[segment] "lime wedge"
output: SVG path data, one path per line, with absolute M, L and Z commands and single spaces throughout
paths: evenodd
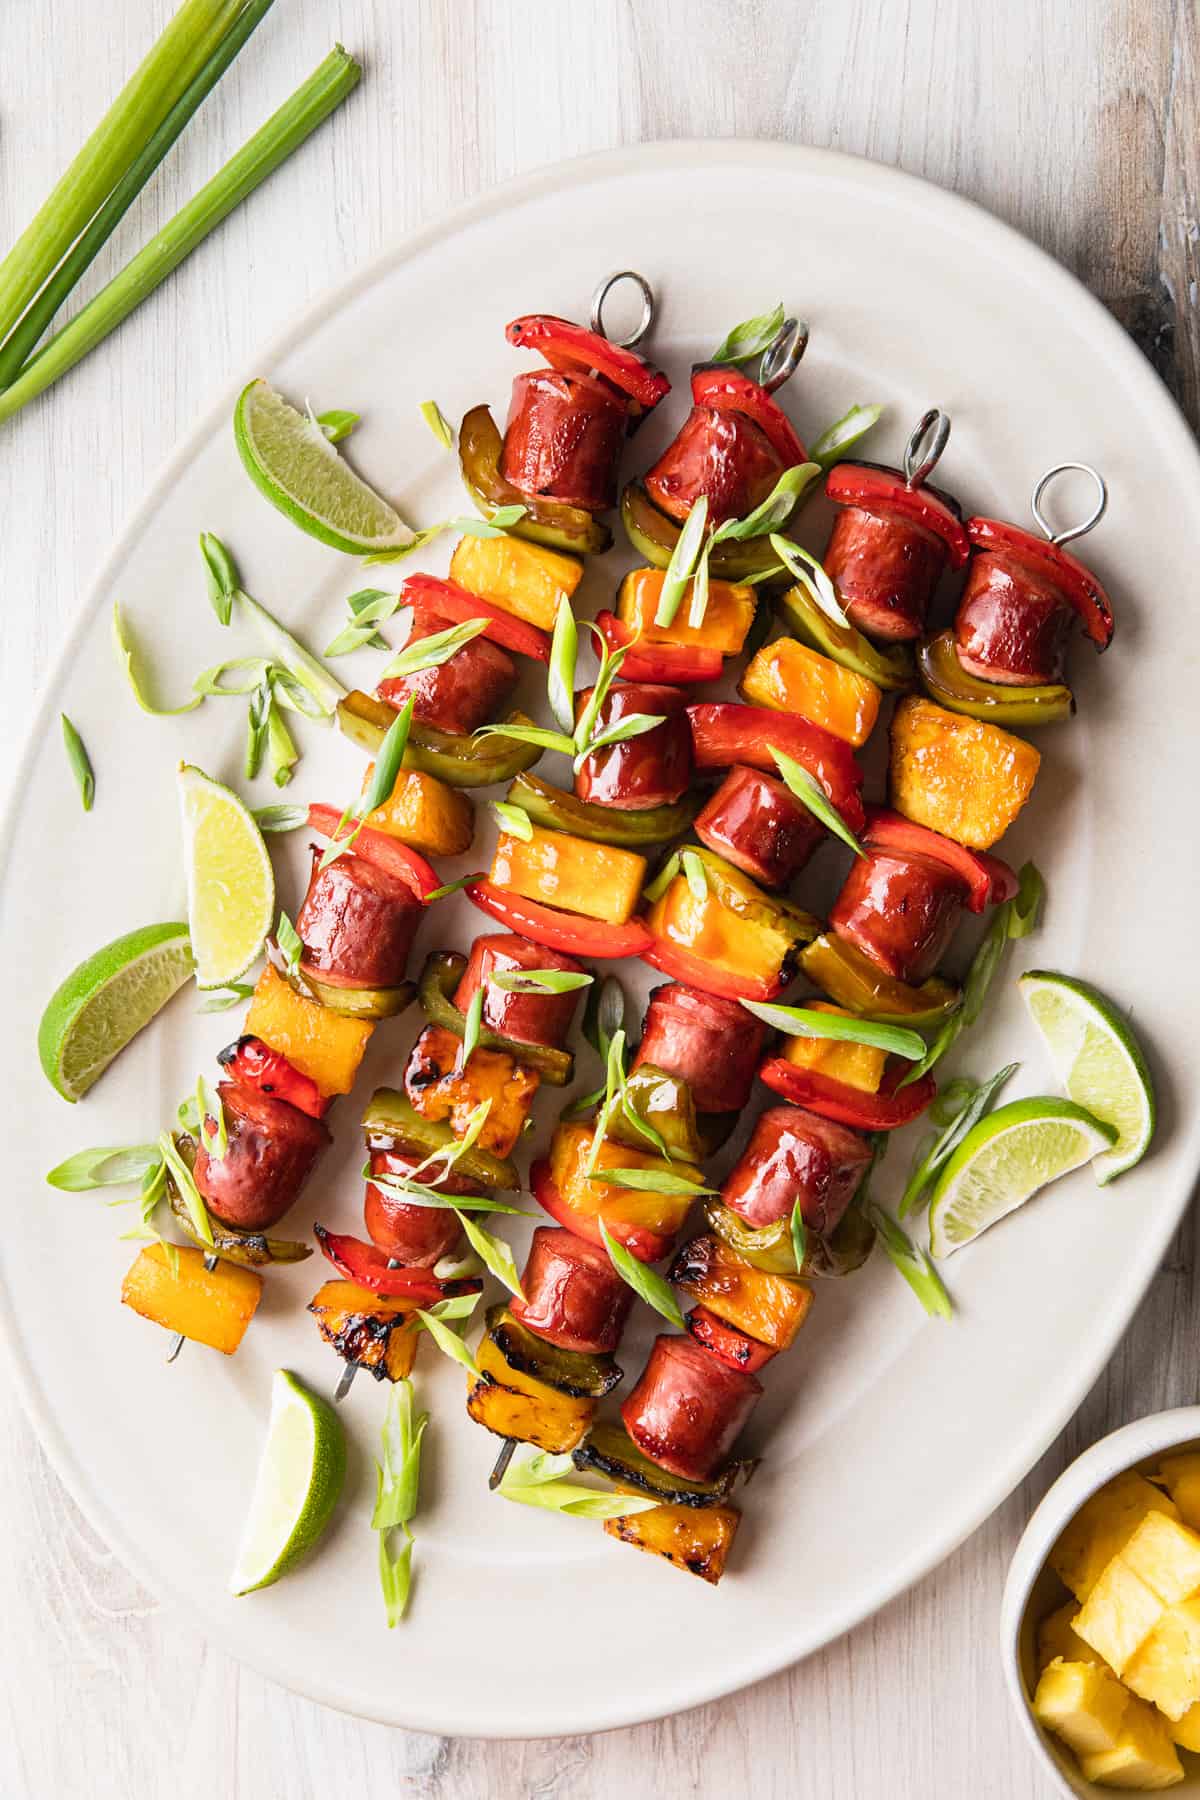
M 1108 999 L 1084 982 L 1053 972 L 1037 970 L 1021 975 L 1019 985 L 1028 1010 L 1045 1041 L 1056 1070 L 1069 1096 L 1095 1116 L 1118 1128 L 1115 1147 L 1095 1159 L 1093 1167 L 1098 1183 L 1105 1185 L 1142 1159 L 1154 1133 L 1156 1114 L 1154 1089 L 1145 1058 L 1126 1020 Z
M 44 1073 L 61 1095 L 73 1103 L 82 1097 L 121 1050 L 143 1029 L 192 975 L 194 966 L 187 924 L 175 922 L 144 927 L 124 935 L 87 958 L 59 986 L 44 1011 L 38 1030 L 38 1053 Z
M 187 881 L 187 909 L 198 985 L 203 988 L 220 987 L 237 979 L 256 958 L 273 923 L 275 894 L 273 869 L 264 839 L 249 809 L 236 794 L 192 765 L 180 764 L 178 777 Z
M 934 1257 L 946 1257 L 1016 1209 L 1048 1183 L 1109 1149 L 1116 1140 L 1116 1128 L 1100 1121 L 1072 1101 L 1049 1097 L 1015 1101 L 982 1118 L 967 1134 L 938 1177 L 930 1207 L 930 1247 Z
M 340 1495 L 346 1471 L 346 1451 L 343 1427 L 333 1407 L 307 1389 L 286 1370 L 277 1370 L 273 1378 L 270 1419 L 249 1512 L 230 1585 L 232 1593 L 238 1596 L 271 1584 L 289 1571 L 322 1535 Z
M 415 535 L 390 505 L 352 471 L 319 426 L 260 379 L 249 384 L 241 393 L 233 415 L 236 446 L 247 472 L 266 498 L 300 528 L 331 547 L 355 556 L 409 545 Z

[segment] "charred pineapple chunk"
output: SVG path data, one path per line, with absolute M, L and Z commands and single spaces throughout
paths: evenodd
M 606 1519 L 604 1523 L 605 1534 L 657 1556 L 715 1586 L 720 1581 L 741 1516 L 737 1508 L 725 1506 L 706 1508 L 666 1504 Z
M 996 726 L 948 711 L 919 696 L 907 696 L 896 707 L 891 726 L 890 788 L 893 807 L 905 816 L 967 846 L 985 851 L 998 841 L 1014 821 L 1031 793 L 1040 763 L 1040 754 L 1033 746 Z
M 364 825 L 395 837 L 426 855 L 453 856 L 465 853 L 470 848 L 474 831 L 474 808 L 469 795 L 461 790 L 452 788 L 428 773 L 412 770 L 401 770 L 389 798 L 365 816 Z M 375 767 L 370 764 L 364 777 L 362 787 L 364 796 L 369 790 Z
M 751 1337 L 779 1352 L 789 1348 L 807 1315 L 813 1296 L 811 1287 L 792 1276 L 769 1273 L 749 1264 L 736 1250 L 712 1233 L 692 1239 L 677 1252 L 668 1279 L 682 1292 Z
M 521 538 L 507 535 L 486 539 L 465 534 L 459 541 L 452 555 L 449 574 L 456 583 L 508 613 L 549 633 L 554 630 L 560 598 L 570 599 L 582 577 L 583 565 L 575 558 Z
M 308 1305 L 321 1336 L 344 1361 L 369 1371 L 377 1380 L 397 1381 L 411 1374 L 420 1330 L 414 1308 L 401 1301 L 393 1301 L 345 1279 L 324 1282 Z
M 540 1078 L 537 1071 L 519 1064 L 507 1052 L 475 1048 L 465 1066 L 459 1067 L 462 1043 L 458 1036 L 442 1026 L 428 1025 L 413 1047 L 405 1073 L 405 1092 L 414 1109 L 429 1121 L 448 1121 L 455 1136 L 465 1135 L 472 1113 L 486 1100 L 492 1104 L 478 1141 L 480 1148 L 502 1158 L 509 1154 L 523 1131 Z
M 1148 1513 L 1156 1511 L 1178 1520 L 1179 1512 L 1173 1501 L 1137 1471 L 1127 1471 L 1116 1477 L 1087 1501 L 1057 1540 L 1049 1559 L 1054 1570 L 1079 1601 L 1084 1602 L 1111 1559 L 1119 1552 Z
M 483 1338 L 475 1355 L 480 1379 L 471 1379 L 466 1407 L 470 1416 L 496 1435 L 529 1443 L 546 1452 L 561 1453 L 576 1447 L 585 1436 L 597 1405 L 593 1398 L 569 1396 L 509 1364 L 490 1333 Z
M 221 1259 L 213 1270 L 206 1269 L 204 1253 L 199 1248 L 173 1247 L 173 1254 L 160 1242 L 143 1249 L 124 1278 L 120 1299 L 136 1313 L 168 1330 L 232 1356 L 236 1351 L 261 1299 L 263 1278 L 254 1270 Z
M 246 1019 L 245 1033 L 259 1038 L 286 1058 L 296 1070 L 313 1080 L 324 1097 L 350 1093 L 374 1025 L 371 1021 L 343 1015 L 295 991 L 269 962 L 258 980 Z

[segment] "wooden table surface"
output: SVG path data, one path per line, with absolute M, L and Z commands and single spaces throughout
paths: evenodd
M 228 155 L 340 37 L 366 62 L 367 80 L 345 109 L 95 356 L 0 434 L 0 748 L 10 766 L 45 671 L 108 543 L 179 436 L 290 314 L 388 241 L 492 183 L 547 162 L 615 145 L 678 137 L 760 136 L 855 151 L 925 176 L 980 201 L 1057 255 L 1106 301 L 1175 390 L 1195 424 L 1200 398 L 1197 297 L 1200 36 L 1191 0 L 841 0 L 541 0 L 283 0 L 125 222 L 88 291 Z M 1195 1225 L 1188 1220 L 1116 1356 L 1068 1430 L 1001 1510 L 935 1574 L 825 1653 L 732 1699 L 660 1723 L 592 1738 L 518 1744 L 448 1741 L 357 1722 L 287 1694 L 214 1650 L 137 1585 L 66 1497 L 11 1393 L 0 1396 L 0 1791 L 9 1800 L 304 1797 L 445 1800 L 667 1795 L 1008 1800 L 1049 1794 L 1011 1718 L 996 1655 L 998 1605 L 1006 1564 L 1028 1513 L 1067 1460 L 1117 1423 L 1195 1397 Z M 169 0 L 3 0 L 0 69 L 0 246 L 11 241 L 171 9 Z M 1190 606 L 1195 571 L 1180 570 L 1182 594 L 1161 596 L 1164 607 Z M 402 1683 L 406 1645 L 387 1643 Z

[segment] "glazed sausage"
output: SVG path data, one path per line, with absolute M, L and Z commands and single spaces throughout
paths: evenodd
M 424 909 L 408 885 L 363 859 L 347 854 L 320 870 L 320 851 L 313 850 L 313 873 L 305 901 L 297 920 L 297 929 L 306 950 L 305 960 L 318 978 L 329 978 L 334 984 L 381 988 L 398 986 L 405 978 L 408 956 Z
M 694 822 L 696 834 L 704 844 L 767 888 L 784 888 L 804 866 L 825 836 L 824 826 L 790 792 L 782 781 L 743 765 L 734 766 Z
M 596 722 L 597 733 L 634 713 L 663 717 L 664 723 L 640 735 L 608 746 L 584 759 L 575 780 L 575 792 L 581 800 L 631 811 L 646 810 L 675 802 L 685 792 L 691 780 L 693 764 L 691 729 L 688 722 L 686 692 L 664 684 L 615 682 L 602 702 Z M 586 690 L 577 699 L 577 716 L 581 716 L 594 690 Z
M 1006 685 L 1058 684 L 1063 678 L 1067 637 L 1075 615 L 1058 584 L 1031 562 L 977 551 L 972 560 L 954 624 L 959 661 L 967 672 L 983 680 Z
M 869 636 L 892 641 L 914 640 L 923 634 L 930 599 L 947 561 L 945 547 L 937 535 L 912 522 L 880 516 L 854 506 L 838 513 L 823 561 L 851 622 Z
M 228 1226 L 252 1232 L 269 1230 L 290 1208 L 330 1138 L 326 1125 L 282 1100 L 232 1081 L 222 1081 L 216 1090 L 225 1114 L 228 1139 L 224 1156 L 218 1159 L 209 1153 L 206 1130 L 200 1133 L 194 1168 L 196 1185 L 213 1216 Z
M 628 1434 L 643 1454 L 672 1474 L 693 1481 L 706 1481 L 728 1455 L 764 1389 L 753 1374 L 733 1369 L 717 1359 L 690 1336 L 657 1336 L 641 1376 L 620 1410 Z
M 648 1063 L 687 1082 L 698 1113 L 715 1113 L 741 1110 L 749 1100 L 766 1033 L 766 1026 L 735 1001 L 712 995 L 686 985 L 673 983 L 656 988 L 651 994 L 634 1066 Z
M 382 681 L 377 688 L 378 698 L 399 709 L 412 697 L 414 701 L 413 718 L 445 732 L 466 735 L 499 714 L 517 683 L 517 667 L 507 652 L 484 636 L 475 638 L 440 665 Z M 456 622 L 425 603 L 414 603 L 406 648 L 453 626 Z
M 515 934 L 493 934 L 475 938 L 466 969 L 454 994 L 454 1005 L 465 1014 L 481 982 L 484 990 L 482 1022 L 486 1029 L 520 1043 L 556 1048 L 564 1047 L 581 990 L 558 994 L 512 993 L 493 985 L 491 976 L 520 970 L 547 969 L 570 973 L 584 973 L 582 965 L 566 954 L 536 944 Z
M 618 467 L 628 421 L 628 405 L 605 381 L 582 372 L 565 373 L 542 367 L 515 377 L 501 458 L 501 472 L 505 480 L 522 494 L 550 499 L 593 512 L 606 511 L 616 503 Z
M 513 1315 L 539 1336 L 566 1350 L 599 1353 L 616 1350 L 632 1303 L 633 1291 L 617 1274 L 606 1251 L 561 1228 L 540 1227 L 534 1232 L 522 1280 L 525 1298 L 514 1297 L 509 1306 Z
M 364 1203 L 364 1222 L 369 1237 L 379 1250 L 406 1267 L 432 1267 L 457 1244 L 462 1226 L 454 1211 L 408 1204 L 368 1182 Z M 411 1176 L 421 1158 L 401 1152 L 374 1150 L 369 1154 L 372 1175 L 393 1174 Z M 449 1196 L 472 1192 L 470 1183 L 452 1171 L 437 1187 Z
M 920 984 L 932 973 L 951 940 L 969 891 L 964 879 L 945 864 L 920 854 L 868 848 L 865 856 L 856 858 L 828 918 L 832 929 L 853 944 L 889 975 L 911 984 Z
M 768 496 L 787 465 L 760 426 L 745 414 L 695 404 L 673 442 L 646 476 L 644 484 L 653 502 L 670 517 L 682 523 L 701 494 L 708 497 L 708 524 L 746 516 Z
M 871 1151 L 863 1138 L 849 1128 L 798 1107 L 780 1106 L 764 1110 L 742 1155 L 720 1190 L 722 1202 L 756 1229 L 790 1216 L 797 1199 L 807 1228 L 828 1235 L 840 1221 L 871 1161 Z

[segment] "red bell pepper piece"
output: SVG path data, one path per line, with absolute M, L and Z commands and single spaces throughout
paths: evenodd
M 308 823 L 313 830 L 333 841 L 355 836 L 351 853 L 405 883 L 423 904 L 429 893 L 442 885 L 441 878 L 428 861 L 417 852 L 390 835 L 365 826 L 357 828 L 354 819 L 343 822 L 342 810 L 326 804 L 311 804 L 308 811 Z
M 844 462 L 836 465 L 827 476 L 826 496 L 837 505 L 858 507 L 885 517 L 890 513 L 933 532 L 945 543 L 951 568 L 959 569 L 966 565 L 972 545 L 960 517 L 931 489 L 925 486 L 909 488 L 900 472 L 871 465 Z
M 707 1309 L 698 1306 L 687 1315 L 686 1322 L 689 1333 L 719 1361 L 728 1367 L 754 1374 L 776 1355 L 776 1349 L 759 1342 Z
M 899 1086 L 912 1065 L 898 1060 L 886 1070 L 878 1093 L 871 1093 L 776 1057 L 767 1059 L 758 1072 L 763 1083 L 787 1101 L 845 1125 L 866 1131 L 888 1131 L 907 1124 L 924 1112 L 938 1092 L 932 1073 L 903 1087 Z
M 541 1158 L 530 1167 L 530 1190 L 535 1200 L 553 1220 L 577 1236 L 606 1250 L 600 1227 L 600 1215 L 580 1212 L 569 1205 L 551 1175 L 549 1161 Z M 674 1234 L 653 1231 L 649 1228 L 618 1219 L 605 1219 L 610 1234 L 641 1262 L 652 1263 L 659 1261 L 673 1248 Z
M 427 1307 L 444 1298 L 482 1291 L 482 1279 L 469 1278 L 441 1281 L 428 1269 L 419 1268 L 391 1267 L 385 1254 L 374 1245 L 346 1234 L 336 1234 L 317 1224 L 314 1229 L 321 1251 L 337 1271 L 347 1279 L 380 1295 L 410 1302 L 417 1307 Z
M 733 1000 L 771 1001 L 784 992 L 790 981 L 782 975 L 771 981 L 730 973 L 682 946 L 660 937 L 639 953 L 644 962 L 678 982 L 717 996 Z
M 1079 616 L 1087 634 L 1102 652 L 1113 637 L 1114 622 L 1111 604 L 1102 586 L 1085 566 L 1063 548 L 1007 522 L 974 516 L 967 523 L 966 529 L 970 542 L 980 550 L 994 554 L 1003 560 L 1007 557 L 1032 565 L 1056 587 Z
M 423 574 L 415 574 L 406 578 L 401 587 L 401 598 L 408 606 L 424 602 L 438 613 L 457 622 L 486 619 L 488 624 L 481 635 L 507 650 L 547 663 L 549 659 L 551 640 L 547 633 L 515 617 L 450 580 Z
M 693 399 L 696 405 L 717 410 L 743 413 L 759 426 L 782 460 L 785 469 L 807 462 L 806 449 L 787 416 L 768 391 L 738 369 L 724 365 L 710 365 L 694 368 L 691 380 Z
M 567 373 L 594 370 L 643 409 L 650 410 L 669 393 L 670 383 L 666 375 L 632 350 L 613 343 L 598 333 L 553 315 L 525 315 L 506 326 L 506 337 L 513 346 L 538 351 L 552 367 Z
M 611 652 L 636 643 L 636 647 L 628 649 L 621 666 L 621 675 L 624 680 L 686 685 L 717 680 L 722 673 L 723 659 L 721 652 L 709 647 L 636 640 L 631 628 L 610 611 L 603 611 L 597 615 L 595 622 Z
M 314 1081 L 294 1068 L 284 1056 L 257 1037 L 244 1036 L 219 1054 L 218 1060 L 230 1080 L 287 1102 L 313 1118 L 321 1119 L 333 1102 L 323 1096 Z
M 968 894 L 965 904 L 974 913 L 982 913 L 986 906 L 1010 898 L 1017 890 L 1017 876 L 1002 859 L 973 851 L 931 829 L 915 823 L 885 808 L 868 808 L 865 845 L 907 854 L 924 855 L 946 866 L 967 884 Z
M 518 895 L 487 880 L 470 883 L 465 892 L 475 905 L 517 934 L 543 946 L 585 958 L 618 958 L 639 956 L 654 942 L 651 934 L 640 917 L 621 925 L 570 913 Z
M 726 768 L 739 763 L 779 774 L 772 748 L 777 748 L 807 769 L 819 783 L 851 831 L 858 834 L 865 828 L 865 815 L 860 793 L 864 775 L 848 744 L 799 715 L 738 703 L 705 703 L 688 707 L 697 769 Z

